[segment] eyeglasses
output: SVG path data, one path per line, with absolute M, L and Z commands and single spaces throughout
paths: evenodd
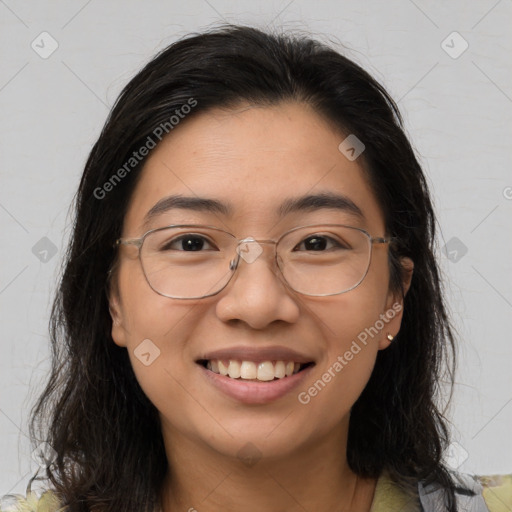
M 140 250 L 138 254 L 145 277 L 150 287 L 157 293 L 166 297 L 178 299 L 198 299 L 215 295 L 225 288 L 239 267 L 242 259 L 249 264 L 257 260 L 263 252 L 263 245 L 273 245 L 275 267 L 286 285 L 300 294 L 311 296 L 327 296 L 340 294 L 352 290 L 364 280 L 370 266 L 373 244 L 389 244 L 393 238 L 373 237 L 363 229 L 337 224 L 319 224 L 297 227 L 286 232 L 277 240 L 256 240 L 251 237 L 239 240 L 232 234 L 217 227 L 191 224 L 181 224 L 152 229 L 139 238 L 119 238 L 114 245 L 134 245 Z

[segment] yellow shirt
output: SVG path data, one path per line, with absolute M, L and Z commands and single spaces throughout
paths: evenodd
M 397 485 L 385 474 L 378 479 L 370 512 L 416 512 L 414 501 Z M 483 487 L 483 497 L 490 512 L 512 512 L 512 474 L 508 475 L 480 476 L 478 478 Z M 32 493 L 25 497 L 15 496 L 16 508 L 8 510 L 19 512 L 64 512 L 66 508 L 61 508 L 55 495 L 51 491 L 47 491 L 39 497 Z M 0 512 L 8 509 L 0 508 Z

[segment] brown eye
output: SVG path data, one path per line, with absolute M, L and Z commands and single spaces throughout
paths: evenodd
M 164 244 L 161 250 L 173 250 L 189 252 L 199 252 L 205 249 L 211 249 L 213 246 L 209 243 L 207 239 L 201 236 L 197 235 L 189 234 L 185 234 L 171 240 Z
M 337 241 L 332 238 L 327 236 L 315 235 L 311 235 L 298 244 L 294 250 L 301 250 L 319 252 L 331 249 L 335 249 L 346 248 L 341 244 Z

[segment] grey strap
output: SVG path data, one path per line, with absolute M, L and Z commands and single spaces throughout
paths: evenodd
M 482 496 L 483 487 L 475 478 L 469 475 L 456 472 L 451 472 L 456 486 L 455 495 L 459 512 L 490 512 Z M 446 507 L 443 498 L 443 492 L 439 485 L 431 484 L 425 486 L 422 482 L 419 482 L 418 489 L 422 512 L 446 512 Z

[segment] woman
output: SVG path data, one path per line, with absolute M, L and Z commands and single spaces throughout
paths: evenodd
M 473 478 L 453 473 L 441 461 L 449 440 L 447 425 L 436 399 L 442 374 L 453 380 L 454 340 L 443 300 L 437 265 L 433 255 L 435 219 L 424 175 L 404 134 L 396 105 L 380 85 L 352 61 L 313 40 L 266 34 L 253 28 L 229 26 L 179 41 L 155 57 L 124 89 L 89 157 L 76 198 L 76 220 L 61 284 L 52 315 L 53 371 L 33 414 L 32 434 L 53 448 L 45 470 L 51 490 L 38 503 L 47 510 L 90 511 L 307 511 L 461 510 L 470 505 L 477 510 L 511 510 L 512 477 Z

